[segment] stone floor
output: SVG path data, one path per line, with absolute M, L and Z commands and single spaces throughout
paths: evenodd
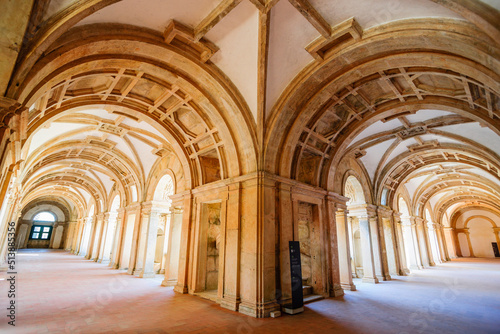
M 374 285 L 357 282 L 358 291 L 348 292 L 341 298 L 321 300 L 307 305 L 304 313 L 292 316 L 287 315 L 276 319 L 255 319 L 220 308 L 214 303 L 199 297 L 175 294 L 171 288 L 160 286 L 161 279 L 141 279 L 61 251 L 25 251 L 18 253 L 17 262 L 18 277 L 16 303 L 16 328 L 8 327 L 6 318 L 7 286 L 5 279 L 0 281 L 1 311 L 0 333 L 269 333 L 475 333 L 500 333 L 500 260 L 490 259 L 461 259 L 417 272 L 407 277 L 398 277 L 394 280 Z M 0 273 L 0 278 L 5 278 L 5 273 Z

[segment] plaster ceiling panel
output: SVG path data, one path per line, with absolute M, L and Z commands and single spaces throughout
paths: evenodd
M 405 183 L 405 185 L 411 200 L 413 200 L 415 193 L 416 190 L 427 177 L 428 176 L 420 176 L 422 177 L 417 177 L 412 179 Z
M 135 25 L 157 30 L 163 32 L 170 19 L 175 19 L 181 23 L 195 27 L 197 25 L 219 4 L 220 0 L 123 0 L 106 7 L 82 20 L 77 25 L 108 22 Z
M 487 127 L 482 127 L 476 122 L 472 123 L 469 123 L 457 125 L 445 126 L 437 129 L 448 132 L 454 134 L 460 135 L 468 139 L 475 141 L 480 144 L 485 146 L 492 150 L 497 154 L 500 155 L 500 137 Z
M 367 149 L 367 154 L 360 158 L 364 165 L 371 179 L 373 180 L 377 167 L 383 155 L 394 141 L 395 140 L 389 140 L 373 146 Z
M 211 30 L 206 34 L 206 38 L 216 44 L 221 49 L 210 60 L 221 69 L 231 80 L 236 86 L 246 101 L 255 119 L 257 119 L 257 101 L 258 45 L 259 10 L 248 1 L 243 1 L 225 17 Z
M 431 203 L 431 207 L 434 209 L 436 204 L 437 204 L 440 199 L 448 193 L 449 192 L 439 192 L 430 198 L 429 201 Z
M 435 110 L 423 109 L 412 115 L 409 115 L 405 116 L 407 120 L 411 122 L 412 123 L 422 122 L 431 119 L 444 116 L 455 115 L 454 113 L 439 110 Z
M 500 1 L 496 0 L 480 0 L 480 1 L 489 5 L 494 8 L 495 8 L 500 11 Z
M 35 135 L 33 136 L 29 147 L 28 156 L 35 150 L 49 141 L 62 134 L 88 126 L 87 124 L 64 123 L 54 122 L 47 128 L 43 128 L 35 133 Z
M 400 143 L 392 152 L 389 156 L 387 160 L 389 162 L 394 158 L 399 155 L 409 150 L 408 149 L 407 147 L 411 145 L 415 145 L 418 143 L 412 138 L 410 138 Z
M 267 93 L 266 110 L 268 116 L 272 108 L 283 91 L 291 81 L 309 62 L 313 61 L 313 57 L 304 48 L 321 34 L 287 1 L 280 1 L 275 5 L 271 11 L 271 17 L 269 43 L 268 74 Z
M 46 11 L 43 16 L 43 20 L 45 20 L 49 18 L 53 15 L 62 10 L 79 1 L 80 0 L 51 0 L 48 6 Z
M 456 18 L 463 19 L 460 15 L 445 7 L 428 0 L 395 0 L 391 1 L 383 0 L 338 0 L 334 1 L 330 0 L 310 0 L 310 2 L 325 19 L 333 26 L 334 26 L 354 16 L 364 29 L 365 29 L 392 21 L 413 18 L 424 18 L 435 17 Z
M 487 172 L 478 168 L 474 168 L 470 171 L 473 173 L 489 180 L 497 184 L 498 185 L 500 185 L 500 180 L 494 176 Z
M 350 146 L 355 143 L 370 136 L 378 133 L 392 130 L 395 128 L 401 127 L 403 125 L 396 119 L 390 121 L 383 123 L 385 122 L 379 121 L 377 122 L 365 129 L 355 137 Z
M 93 177 L 92 173 L 95 173 L 99 178 L 104 185 L 106 190 L 106 192 L 108 195 L 110 191 L 114 184 L 114 183 L 110 178 L 110 177 L 105 174 L 102 173 L 97 171 L 91 171 L 93 172 L 91 173 L 89 172 L 87 173 L 90 177 L 91 174 L 94 179 L 94 175 Z
M 144 169 L 145 177 L 147 177 L 149 172 L 151 168 L 155 162 L 159 157 L 152 153 L 153 148 L 139 140 L 130 136 L 128 137 L 134 146 L 139 158 L 140 162 Z

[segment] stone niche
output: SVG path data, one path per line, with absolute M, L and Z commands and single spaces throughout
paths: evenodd
M 220 219 L 221 205 L 220 203 L 214 203 L 210 204 L 207 204 L 208 225 L 207 234 L 207 252 L 205 290 L 217 290 L 218 286 L 219 260 L 220 225 L 221 225 Z

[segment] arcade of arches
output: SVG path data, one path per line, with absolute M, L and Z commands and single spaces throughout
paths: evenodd
M 5 265 L 9 246 L 8 223 L 16 223 L 15 247 L 62 249 L 143 278 L 164 275 L 163 284 L 182 294 L 207 294 L 222 307 L 256 317 L 267 317 L 291 299 L 288 241 L 301 241 L 303 282 L 310 294 L 320 298 L 341 296 L 359 282 L 376 283 L 461 257 L 495 257 L 500 241 L 500 2 L 493 0 L 406 0 L 384 1 L 358 0 L 146 0 L 5 0 L 1 2 L 0 85 L 0 265 Z

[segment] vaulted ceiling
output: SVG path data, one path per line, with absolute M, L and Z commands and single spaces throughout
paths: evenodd
M 37 0 L 6 94 L 28 109 L 22 152 L 23 167 L 21 177 L 23 195 L 28 199 L 47 193 L 68 197 L 78 207 L 93 202 L 104 212 L 115 192 L 122 194 L 123 203 L 146 200 L 153 175 L 169 166 L 186 189 L 262 170 L 341 193 L 342 162 L 352 158 L 361 168 L 374 204 L 392 205 L 403 192 L 419 215 L 427 204 L 444 212 L 458 201 L 472 205 L 479 203 L 497 208 L 500 198 L 500 31 L 498 24 L 499 1 L 405 0 L 396 1 L 348 0 L 103 0 Z

